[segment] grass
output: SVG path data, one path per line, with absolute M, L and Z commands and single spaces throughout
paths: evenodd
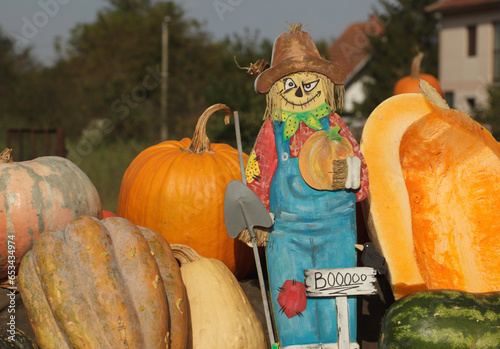
M 134 158 L 143 150 L 153 144 L 143 141 L 130 140 L 128 141 L 102 143 L 95 146 L 84 146 L 76 142 L 67 141 L 66 146 L 69 151 L 68 158 L 83 170 L 94 184 L 101 198 L 103 209 L 116 213 L 117 206 L 121 181 L 126 170 Z

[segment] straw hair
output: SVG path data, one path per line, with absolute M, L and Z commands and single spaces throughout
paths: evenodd
M 344 85 L 336 85 L 325 75 L 313 72 L 308 72 L 321 80 L 325 95 L 325 101 L 332 111 L 341 111 L 343 107 L 343 97 L 345 92 Z M 272 114 L 276 112 L 278 121 L 281 121 L 281 105 L 282 99 L 280 96 L 281 89 L 280 82 L 284 79 L 280 79 L 273 84 L 266 96 L 266 100 L 267 104 L 263 119 L 266 120 L 274 115 Z

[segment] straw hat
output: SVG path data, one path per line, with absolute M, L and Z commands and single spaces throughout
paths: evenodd
M 343 85 L 345 81 L 345 75 L 339 65 L 321 58 L 313 40 L 309 34 L 301 30 L 302 24 L 292 24 L 288 33 L 281 34 L 274 42 L 272 57 L 271 67 L 260 74 L 255 81 L 255 88 L 258 93 L 264 94 L 268 92 L 270 88 L 278 79 L 295 72 L 315 72 L 320 73 L 326 76 L 336 85 Z

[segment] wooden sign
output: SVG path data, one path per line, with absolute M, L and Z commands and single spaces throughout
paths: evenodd
M 304 270 L 306 290 L 306 297 L 328 297 L 347 296 L 377 294 L 377 290 L 375 286 L 376 280 L 376 269 L 369 267 L 357 267 L 353 268 L 321 269 L 308 269 Z
M 347 296 L 365 295 L 376 294 L 377 290 L 375 286 L 376 280 L 376 269 L 369 267 L 356 267 L 352 268 L 320 269 L 304 269 L 306 292 L 306 297 L 335 297 L 337 313 L 338 349 L 347 349 L 360 348 L 357 344 L 349 342 L 349 335 L 348 310 Z

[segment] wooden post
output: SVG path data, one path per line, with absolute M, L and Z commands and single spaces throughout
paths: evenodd
M 31 129 L 30 132 L 30 156 L 32 159 L 36 158 L 36 148 L 37 150 L 36 141 L 36 131 L 35 129 Z
M 67 150 L 65 147 L 65 136 L 64 129 L 62 128 L 57 128 L 57 143 L 56 152 L 57 156 L 64 157 L 68 156 L 67 155 Z
M 161 73 L 161 97 L 160 130 L 160 138 L 162 142 L 168 139 L 168 120 L 167 116 L 168 96 L 168 35 L 168 22 L 170 21 L 170 17 L 166 16 L 162 23 L 162 50 Z

